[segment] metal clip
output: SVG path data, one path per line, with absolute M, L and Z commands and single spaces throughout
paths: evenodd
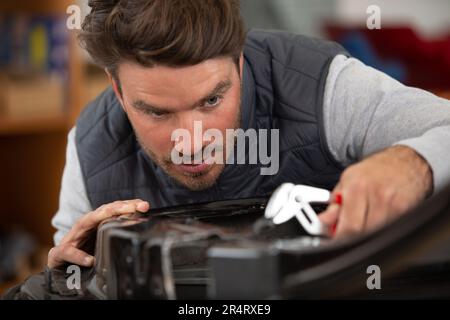
M 284 183 L 275 190 L 270 199 L 265 210 L 265 216 L 267 219 L 271 219 L 274 224 L 281 224 L 289 220 L 295 216 L 302 226 L 310 235 L 317 236 L 330 236 L 330 231 L 325 228 L 319 219 L 317 214 L 311 206 L 310 203 L 328 203 L 330 200 L 330 193 L 328 190 L 302 185 L 295 185 L 291 183 Z

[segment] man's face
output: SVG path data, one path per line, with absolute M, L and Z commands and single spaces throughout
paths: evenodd
M 212 186 L 224 168 L 224 163 L 227 156 L 225 152 L 218 154 L 224 160 L 219 163 L 207 164 L 203 158 L 201 164 L 194 165 L 180 164 L 174 164 L 171 159 L 171 153 L 177 143 L 170 138 L 175 129 L 184 129 L 190 132 L 191 140 L 187 145 L 185 140 L 175 148 L 180 156 L 189 157 L 201 157 L 203 148 L 215 141 L 203 141 L 203 132 L 209 129 L 218 129 L 222 133 L 223 141 L 223 150 L 229 152 L 234 142 L 233 139 L 226 140 L 226 129 L 237 129 L 240 125 L 240 104 L 242 64 L 243 58 L 240 59 L 240 74 L 235 63 L 230 57 L 207 60 L 195 66 L 179 67 L 156 66 L 148 68 L 129 62 L 121 63 L 118 70 L 121 88 L 121 94 L 117 89 L 117 85 L 113 83 L 114 89 L 126 112 L 141 146 L 156 164 L 177 181 L 191 190 L 201 190 Z M 194 134 L 194 121 L 201 121 L 202 128 L 202 134 Z M 184 146 L 183 150 L 180 145 Z

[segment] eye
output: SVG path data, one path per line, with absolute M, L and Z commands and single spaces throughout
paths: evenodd
M 143 109 L 142 111 L 147 115 L 148 115 L 156 119 L 162 119 L 167 116 L 167 113 L 165 112 L 160 112 L 151 110 L 147 110 Z
M 213 107 L 219 104 L 221 100 L 222 97 L 218 95 L 208 98 L 205 102 L 205 106 L 208 107 Z

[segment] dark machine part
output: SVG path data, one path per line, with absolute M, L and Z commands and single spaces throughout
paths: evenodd
M 448 296 L 450 285 L 450 233 L 447 229 L 450 224 L 450 208 L 447 194 L 431 199 L 392 225 L 372 233 L 343 241 L 339 241 L 307 236 L 295 218 L 281 225 L 275 226 L 262 217 L 268 199 L 242 199 L 153 210 L 148 214 L 138 214 L 128 217 L 122 217 L 102 223 L 97 233 L 95 274 L 87 289 L 99 299 L 200 299 L 333 298 L 388 298 L 427 297 L 426 292 L 432 292 L 438 297 Z M 383 271 L 383 290 L 370 292 L 366 288 L 366 267 L 372 264 L 379 265 Z M 441 244 L 441 251 L 432 258 L 423 254 L 424 250 L 437 243 Z
M 155 210 L 148 214 L 137 214 L 130 217 L 114 219 L 102 224 L 97 232 L 96 265 L 96 274 L 90 286 L 92 292 L 100 298 L 123 299 L 136 299 L 149 298 L 154 299 L 213 298 L 218 287 L 213 277 L 218 256 L 209 254 L 216 248 L 226 244 L 235 248 L 252 246 L 267 250 L 278 250 L 275 246 L 285 239 L 314 239 L 307 236 L 296 220 L 278 226 L 274 225 L 263 217 L 267 199 L 243 199 Z M 304 241 L 302 246 L 307 247 L 314 245 L 312 241 Z
M 224 246 L 210 250 L 216 287 L 211 297 L 220 298 L 232 298 L 321 299 L 435 299 L 450 298 L 450 187 L 429 199 L 416 208 L 393 223 L 371 233 L 343 241 L 332 241 L 315 243 L 314 239 L 307 237 L 281 241 L 275 246 L 277 250 L 248 248 Z M 368 266 L 379 266 L 382 273 L 381 290 L 368 289 Z
M 423 299 L 450 298 L 450 185 L 447 188 L 422 203 L 416 208 L 401 217 L 389 225 L 369 234 L 353 239 L 345 251 L 331 259 L 311 268 L 302 268 L 283 279 L 282 288 L 282 298 L 289 298 L 327 299 L 331 298 L 392 299 Z M 376 265 L 382 270 L 383 280 L 382 290 L 368 290 L 366 284 L 367 277 L 366 268 L 371 265 Z

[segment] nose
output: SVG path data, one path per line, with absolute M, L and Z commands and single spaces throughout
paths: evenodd
M 191 117 L 187 117 L 181 122 L 180 120 L 180 127 L 178 130 L 182 133 L 178 136 L 181 138 L 175 141 L 175 150 L 181 154 L 186 157 L 192 157 L 196 156 L 201 155 L 203 148 L 203 126 L 201 120 L 196 120 Z

